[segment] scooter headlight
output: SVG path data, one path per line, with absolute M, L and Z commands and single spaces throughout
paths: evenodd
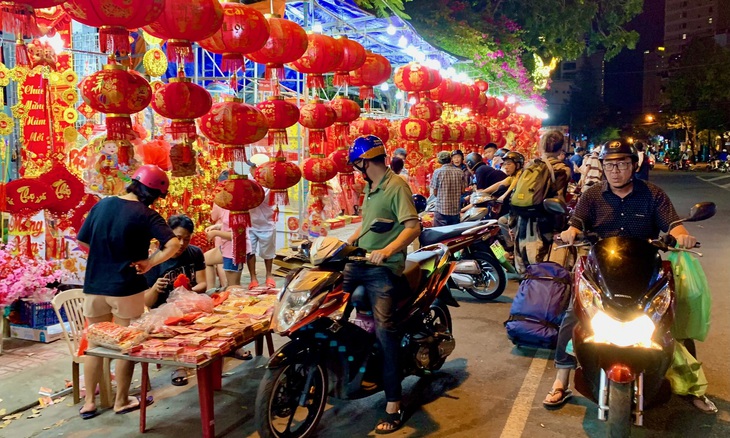
M 652 348 L 652 337 L 656 327 L 648 315 L 643 315 L 631 321 L 625 322 L 619 321 L 611 317 L 602 311 L 598 311 L 591 319 L 591 323 L 594 334 L 594 342 L 601 343 L 611 344 L 623 347 L 636 346 L 648 348 Z
M 580 305 L 591 319 L 598 311 L 602 311 L 603 309 L 602 301 L 600 296 L 596 290 L 585 278 L 581 276 L 578 285 L 578 296 Z
M 275 309 L 272 321 L 273 330 L 277 332 L 283 332 L 287 331 L 298 321 L 309 315 L 312 311 L 316 310 L 325 298 L 327 294 L 326 292 L 310 300 L 311 291 L 292 291 L 287 289 Z
M 671 304 L 672 298 L 671 290 L 667 284 L 659 294 L 658 293 L 646 307 L 646 312 L 654 323 L 658 322 L 668 310 Z

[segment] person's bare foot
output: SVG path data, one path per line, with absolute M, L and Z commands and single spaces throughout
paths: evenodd
M 695 407 L 704 413 L 710 414 L 714 414 L 718 412 L 718 409 L 714 403 L 710 399 L 705 396 L 695 396 L 692 398 L 692 402 Z

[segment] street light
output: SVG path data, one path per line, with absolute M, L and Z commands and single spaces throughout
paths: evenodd
M 652 123 L 655 119 L 654 115 L 648 114 L 645 117 L 645 121 L 649 123 Z

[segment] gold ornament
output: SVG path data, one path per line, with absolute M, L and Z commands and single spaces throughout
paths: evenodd
M 147 74 L 152 77 L 160 77 L 168 70 L 168 61 L 164 52 L 158 48 L 152 48 L 146 52 L 143 58 L 143 65 Z
M 67 143 L 75 143 L 78 137 L 78 132 L 74 127 L 70 126 L 71 127 L 66 127 L 63 132 L 64 141 Z
M 73 108 L 66 108 L 63 112 L 63 119 L 66 123 L 70 124 L 74 124 L 78 119 L 78 115 L 77 111 Z
M 163 40 L 159 38 L 155 37 L 151 35 L 146 32 L 142 32 L 142 35 L 144 40 L 147 45 L 154 46 L 160 46 Z
M 71 106 L 75 104 L 78 100 L 78 94 L 76 90 L 72 88 L 68 88 L 70 89 L 65 90 L 62 95 L 62 99 L 67 105 Z
M 14 124 L 14 120 L 5 113 L 0 113 L 0 135 L 9 135 L 13 132 Z

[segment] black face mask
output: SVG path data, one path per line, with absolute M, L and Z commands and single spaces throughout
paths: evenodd
M 364 179 L 368 184 L 372 184 L 372 180 L 369 177 L 366 170 L 367 170 L 367 166 L 365 166 L 361 167 L 353 163 L 353 168 L 354 168 L 363 174 Z M 363 164 L 367 163 L 367 160 L 363 160 Z

